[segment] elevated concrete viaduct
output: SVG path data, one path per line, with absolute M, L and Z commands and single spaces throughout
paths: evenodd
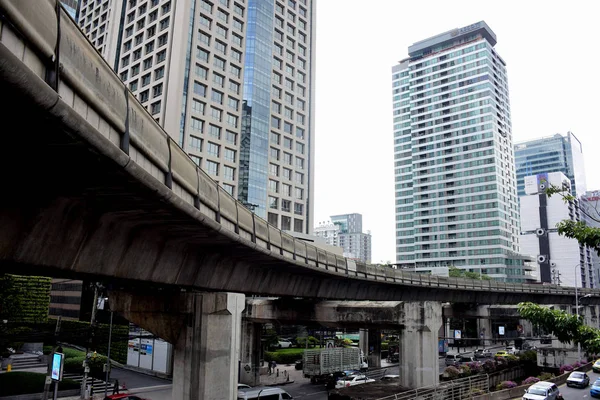
M 225 341 L 208 327 L 214 319 L 230 333 L 238 327 L 241 293 L 319 299 L 426 302 L 424 306 L 413 305 L 410 320 L 419 320 L 421 315 L 441 313 L 438 302 L 451 301 L 504 304 L 532 301 L 544 304 L 572 304 L 574 289 L 427 276 L 360 264 L 324 251 L 273 228 L 234 199 L 193 162 L 132 95 L 55 0 L 0 0 L 0 92 L 5 100 L 0 110 L 3 128 L 1 165 L 5 192 L 0 198 L 0 271 L 22 274 L 37 274 L 99 280 L 168 289 L 186 289 L 219 293 L 186 295 L 176 302 L 188 322 L 177 338 L 179 355 L 192 345 L 191 358 L 182 357 L 175 381 L 183 384 L 179 399 L 213 399 L 210 385 L 202 385 L 212 377 L 202 368 L 214 358 L 230 357 L 236 346 L 233 340 Z M 418 336 L 426 348 L 433 335 L 417 322 L 404 330 Z M 580 293 L 591 304 L 600 304 L 598 292 L 584 288 Z M 202 340 L 215 340 L 218 352 L 203 352 Z M 406 349 L 408 360 L 414 348 Z M 229 388 L 237 377 L 231 374 Z
M 10 195 L 1 199 L 0 212 L 3 228 L 0 246 L 0 267 L 5 271 L 129 281 L 186 287 L 201 290 L 326 299 L 398 301 L 448 301 L 507 304 L 529 301 L 548 304 L 571 303 L 575 292 L 569 288 L 515 284 L 431 276 L 360 264 L 321 250 L 272 227 L 230 196 L 189 158 L 137 101 L 69 18 L 61 18 L 61 35 L 57 35 L 56 0 L 2 0 L 0 4 L 3 19 L 0 43 L 0 88 L 5 98 L 10 99 L 0 111 L 6 129 L 2 148 L 7 149 L 0 162 L 5 171 L 4 185 L 11 188 Z M 581 295 L 590 294 L 589 303 L 600 304 L 597 292 L 581 289 Z M 53 54 L 59 40 L 61 53 Z

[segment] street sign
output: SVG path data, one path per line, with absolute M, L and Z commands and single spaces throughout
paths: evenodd
M 499 335 L 504 335 L 505 333 L 505 327 L 503 326 L 499 326 Z
M 461 339 L 462 334 L 461 330 L 455 330 L 454 333 L 454 338 L 457 339 Z

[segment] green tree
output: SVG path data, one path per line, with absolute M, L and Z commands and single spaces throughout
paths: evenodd
M 564 220 L 559 222 L 556 226 L 560 235 L 570 238 L 575 239 L 582 245 L 588 246 L 594 249 L 600 256 L 600 228 L 591 227 L 582 221 Z M 582 200 L 580 204 L 580 212 L 590 220 L 600 223 L 600 211 L 598 201 L 590 201 Z M 551 185 L 545 190 L 548 197 L 556 194 L 560 196 L 565 203 L 575 202 L 576 198 L 571 194 L 568 186 L 564 185 L 560 187 L 555 185 Z
M 545 307 L 529 302 L 524 302 L 518 304 L 518 310 L 521 316 L 534 324 L 539 326 L 546 331 L 554 335 L 561 343 L 572 342 L 575 344 L 580 343 L 582 348 L 589 353 L 596 354 L 600 353 L 600 330 L 583 324 L 583 320 L 581 316 L 572 315 L 560 310 L 556 310 Z
M 12 321 L 21 313 L 22 305 L 20 289 L 15 283 L 15 278 L 11 275 L 5 274 L 0 276 L 0 324 L 3 320 Z

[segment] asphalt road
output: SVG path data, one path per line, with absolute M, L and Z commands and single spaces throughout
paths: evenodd
M 587 373 L 590 378 L 590 387 L 585 389 L 577 388 L 571 388 L 564 385 L 559 386 L 559 391 L 563 396 L 565 400 L 577 400 L 584 399 L 588 400 L 593 399 L 590 395 L 590 389 L 591 385 L 596 379 L 600 378 L 600 374 L 591 371 Z M 512 400 L 521 399 L 523 397 L 517 397 Z
M 575 388 L 570 388 L 565 385 L 561 385 L 559 388 L 561 395 L 562 393 L 565 400 L 591 399 L 589 387 L 585 389 Z M 596 379 L 600 378 L 600 374 L 591 371 L 587 373 L 590 378 L 590 382 L 593 383 Z

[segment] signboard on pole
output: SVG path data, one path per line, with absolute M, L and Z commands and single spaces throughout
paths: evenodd
M 61 381 L 63 377 L 64 358 L 64 354 L 62 353 L 53 353 L 52 358 L 52 362 L 51 379 L 55 381 Z
M 457 339 L 461 339 L 462 335 L 462 331 L 460 330 L 455 330 L 454 333 L 454 338 Z

